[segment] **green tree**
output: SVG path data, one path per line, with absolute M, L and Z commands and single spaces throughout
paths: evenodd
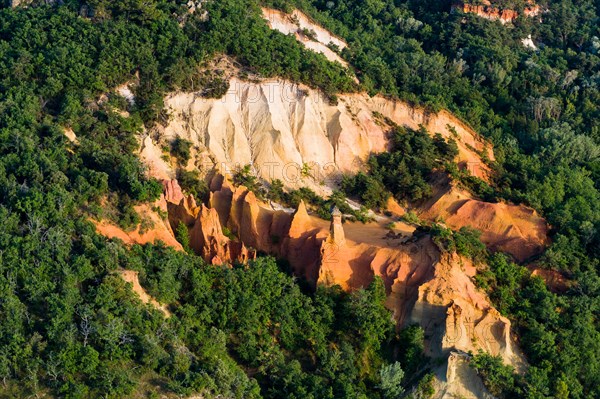
M 175 234 L 176 238 L 178 241 L 182 246 L 186 252 L 191 253 L 190 243 L 190 239 L 188 227 L 182 222 L 180 222 L 177 227 Z
M 404 377 L 404 373 L 399 362 L 395 362 L 381 368 L 380 373 L 381 382 L 380 384 L 380 388 L 382 392 L 382 396 L 386 399 L 396 399 L 402 397 L 404 390 L 402 386 L 402 381 Z

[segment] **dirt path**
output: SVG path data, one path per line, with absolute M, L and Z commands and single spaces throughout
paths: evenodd
M 132 284 L 132 289 L 139 297 L 143 303 L 151 305 L 163 313 L 166 317 L 170 317 L 171 315 L 170 311 L 167 309 L 166 305 L 162 305 L 147 293 L 141 285 L 139 281 L 139 276 L 137 271 L 127 270 L 123 270 L 118 272 L 122 279 L 128 283 Z

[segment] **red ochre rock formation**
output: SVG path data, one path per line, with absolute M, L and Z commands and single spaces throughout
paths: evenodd
M 519 15 L 517 11 L 509 9 L 504 9 L 495 4 L 492 4 L 489 0 L 484 0 L 479 4 L 469 4 L 465 2 L 457 2 L 452 5 L 452 10 L 459 10 L 465 13 L 471 13 L 483 18 L 494 20 L 499 20 L 502 24 L 515 21 Z M 536 17 L 540 12 L 540 7 L 532 1 L 529 1 L 523 11 L 523 15 L 527 17 Z
M 377 275 L 383 279 L 388 297 L 386 305 L 392 310 L 399 326 L 414 323 L 420 324 L 426 331 L 428 352 L 435 356 L 444 356 L 455 350 L 467 352 L 481 349 L 502 357 L 505 361 L 520 369 L 525 364 L 510 332 L 510 321 L 499 314 L 491 305 L 486 295 L 476 288 L 472 280 L 477 270 L 470 261 L 455 254 L 444 254 L 428 236 L 403 242 L 399 239 L 385 239 L 387 229 L 369 230 L 360 223 L 342 223 L 342 215 L 334 208 L 331 224 L 310 215 L 302 201 L 294 214 L 273 210 L 244 187 L 234 188 L 222 180 L 217 184 L 212 184 L 211 206 L 218 210 L 219 218 L 244 244 L 287 260 L 295 274 L 303 277 L 313 284 L 339 285 L 346 290 L 353 290 L 368 286 Z M 377 231 L 381 237 L 360 242 L 350 239 L 368 231 Z
M 465 352 L 482 350 L 502 357 L 505 363 L 513 365 L 518 370 L 523 370 L 525 363 L 523 357 L 516 345 L 510 330 L 511 322 L 491 306 L 487 296 L 476 288 L 472 280 L 476 273 L 476 269 L 470 261 L 455 254 L 443 254 L 434 269 L 432 278 L 419 286 L 417 299 L 409 317 L 409 322 L 421 323 L 429 338 L 427 348 L 432 356 L 438 356 L 457 349 Z
M 383 280 L 387 295 L 386 305 L 392 312 L 398 326 L 417 323 L 425 329 L 429 355 L 446 356 L 454 351 L 465 352 L 483 350 L 502 357 L 506 362 L 522 370 L 524 361 L 511 335 L 510 321 L 496 311 L 485 294 L 477 289 L 472 280 L 477 270 L 470 260 L 441 251 L 427 235 L 421 237 L 391 234 L 382 224 L 342 223 L 342 215 L 337 208 L 333 210 L 331 223 L 311 216 L 303 202 L 293 214 L 273 208 L 260 200 L 245 187 L 233 187 L 222 176 L 216 176 L 210 185 L 212 191 L 208 205 L 197 205 L 193 197 L 184 195 L 176 181 L 165 181 L 162 207 L 167 211 L 170 225 L 161 230 L 169 236 L 164 241 L 174 240 L 172 232 L 182 223 L 188 228 L 191 248 L 212 265 L 247 261 L 260 251 L 288 261 L 294 274 L 302 277 L 312 284 L 338 285 L 349 291 L 365 287 L 378 275 Z M 448 186 L 421 207 L 426 210 L 420 215 L 432 218 L 443 215 L 447 225 L 456 228 L 470 224 L 482 230 L 488 244 L 512 252 L 515 257 L 524 258 L 546 242 L 544 222 L 530 211 L 510 204 L 490 204 L 470 198 L 461 190 Z M 127 237 L 131 241 L 142 243 L 139 237 Z M 515 230 L 525 234 L 514 234 Z
M 166 201 L 174 204 L 178 204 L 185 198 L 183 194 L 182 190 L 177 181 L 178 180 L 163 180 L 163 190 Z
M 164 180 L 164 196 L 156 205 L 168 214 L 169 223 L 165 223 L 149 206 L 140 205 L 138 210 L 151 219 L 154 227 L 144 232 L 125 232 L 107 222 L 95 222 L 99 232 L 110 237 L 117 237 L 130 244 L 162 241 L 180 250 L 180 245 L 174 238 L 173 231 L 183 222 L 189 229 L 192 248 L 210 263 L 245 261 L 257 250 L 287 259 L 293 268 L 302 263 L 300 274 L 315 284 L 319 278 L 328 279 L 327 268 L 317 271 L 316 258 L 330 261 L 341 254 L 337 249 L 340 243 L 326 241 L 329 232 L 317 218 L 309 216 L 303 203 L 293 216 L 281 210 L 277 211 L 257 199 L 255 195 L 244 187 L 234 188 L 219 174 L 211 183 L 212 191 L 208 205 L 197 205 L 193 196 L 184 196 L 176 180 Z M 519 261 L 523 261 L 541 252 L 549 243 L 547 235 L 548 227 L 544 220 L 531 208 L 504 203 L 490 203 L 475 199 L 466 191 L 450 184 L 445 180 L 436 185 L 434 196 L 416 209 L 421 218 L 428 220 L 443 219 L 446 225 L 454 229 L 469 226 L 482 232 L 482 240 L 489 248 L 510 253 Z M 364 249 L 363 257 L 367 256 L 370 246 Z M 386 233 L 382 227 L 382 237 Z M 310 266 L 306 266 L 306 258 Z
M 237 262 L 244 262 L 255 257 L 255 252 L 247 248 L 242 241 L 231 239 L 224 234 L 219 214 L 215 208 L 209 208 L 203 204 L 198 207 L 192 195 L 185 196 L 183 195 L 177 181 L 164 181 L 165 194 L 168 199 L 167 204 L 170 225 L 174 231 L 182 222 L 188 229 L 190 240 L 190 246 L 193 251 L 203 257 L 206 262 L 216 265 Z
M 510 331 L 510 321 L 501 315 L 493 308 L 485 294 L 477 289 L 472 280 L 477 270 L 469 260 L 454 254 L 443 254 L 428 236 L 413 242 L 386 248 L 346 241 L 338 245 L 331 233 L 322 244 L 318 282 L 329 285 L 338 284 L 348 291 L 366 286 L 378 275 L 383 279 L 388 297 L 386 306 L 394 312 L 394 317 L 399 326 L 416 323 L 424 327 L 427 338 L 427 350 L 432 357 L 446 356 L 452 349 L 466 352 L 482 350 L 502 357 L 504 361 L 522 370 L 524 364 L 523 357 L 517 349 Z
M 417 322 L 425 331 L 427 353 L 435 357 L 447 357 L 454 353 L 485 351 L 502 357 L 504 361 L 522 371 L 525 362 L 511 334 L 510 321 L 501 315 L 494 309 L 485 293 L 478 290 L 472 282 L 477 270 L 471 261 L 456 254 L 449 254 L 440 250 L 429 236 L 392 235 L 383 224 L 342 223 L 342 214 L 334 208 L 331 223 L 309 215 L 306 205 L 302 201 L 294 214 L 278 210 L 261 201 L 245 187 L 233 187 L 222 177 L 216 176 L 210 185 L 212 191 L 208 204 L 198 206 L 193 197 L 184 195 L 176 181 L 165 181 L 165 201 L 170 227 L 166 230 L 171 233 L 181 222 L 187 226 L 190 236 L 190 246 L 210 264 L 222 264 L 247 261 L 260 251 L 288 261 L 294 274 L 302 277 L 312 284 L 339 285 L 344 289 L 350 291 L 365 287 L 377 276 L 383 280 L 387 295 L 386 305 L 392 312 L 399 327 Z M 461 381 L 462 396 L 469 397 L 467 380 Z M 523 246 L 531 236 L 511 237 Z M 495 220 L 474 213 L 468 220 Z M 451 374 L 456 372 L 449 361 L 443 372 Z M 505 213 L 510 214 L 515 210 L 506 205 Z M 402 232 L 410 235 L 410 230 L 401 228 Z M 523 217 L 518 211 L 515 218 Z M 446 384 L 443 389 L 453 389 Z M 433 205 L 440 203 L 439 197 Z
M 549 228 L 545 220 L 533 209 L 522 205 L 516 205 L 502 202 L 494 203 L 487 202 L 473 198 L 469 192 L 450 183 L 444 178 L 435 185 L 433 196 L 418 207 L 418 214 L 423 219 L 433 221 L 441 218 L 447 226 L 455 230 L 468 226 L 481 231 L 481 240 L 492 250 L 499 250 L 511 254 L 517 261 L 522 262 L 531 257 L 540 254 L 549 243 L 548 232 Z

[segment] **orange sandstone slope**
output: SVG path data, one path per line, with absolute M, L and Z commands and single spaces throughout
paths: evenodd
M 294 214 L 274 210 L 267 204 L 258 201 L 254 195 L 242 187 L 234 189 L 225 182 L 217 186 L 211 200 L 212 209 L 220 208 L 219 214 L 233 233 L 243 242 L 259 250 L 287 259 L 296 275 L 302 276 L 314 284 L 338 284 L 348 291 L 367 286 L 377 275 L 383 279 L 388 296 L 387 305 L 393 312 L 399 326 L 414 323 L 420 324 L 426 331 L 428 352 L 433 356 L 447 356 L 451 351 L 475 352 L 480 349 L 502 357 L 506 362 L 521 370 L 525 362 L 510 333 L 510 321 L 499 314 L 491 305 L 486 295 L 476 288 L 472 280 L 476 272 L 474 265 L 468 260 L 457 255 L 442 253 L 428 236 L 419 238 L 406 234 L 390 234 L 384 226 L 365 226 L 359 223 L 342 224 L 340 215 L 334 212 L 333 221 L 329 223 L 310 216 L 303 203 Z M 366 231 L 370 236 L 363 240 Z
M 442 219 L 447 226 L 455 230 L 468 226 L 478 230 L 482 232 L 481 239 L 491 250 L 498 250 L 511 254 L 517 261 L 522 262 L 533 256 L 540 254 L 549 243 L 547 223 L 536 211 L 523 205 L 516 205 L 502 202 L 496 203 L 485 202 L 474 198 L 469 192 L 452 184 L 445 178 L 435 186 L 435 192 L 433 197 L 421 204 L 417 210 L 421 218 L 432 221 Z
M 138 244 L 142 245 L 150 243 L 158 244 L 160 242 L 177 250 L 183 250 L 182 245 L 176 240 L 167 220 L 163 220 L 162 216 L 155 211 L 156 208 L 165 213 L 167 212 L 167 205 L 164 194 L 152 207 L 144 204 L 135 206 L 135 210 L 144 221 L 144 227 L 138 226 L 134 231 L 126 231 L 119 227 L 105 220 L 102 221 L 92 220 L 98 233 L 108 238 L 114 238 L 119 239 L 127 245 L 131 245 Z M 150 296 L 140 284 L 137 271 L 127 270 L 119 270 L 117 273 L 124 281 L 131 284 L 133 292 L 137 295 L 144 304 L 149 304 L 163 313 L 166 317 L 170 317 L 171 314 L 165 305 L 161 304 Z
M 163 220 L 161 216 L 153 209 L 157 207 L 163 212 L 167 213 L 167 205 L 164 196 L 153 206 L 145 204 L 135 206 L 135 210 L 144 222 L 142 226 L 138 226 L 134 231 L 126 231 L 116 225 L 105 220 L 98 221 L 92 220 L 98 233 L 108 238 L 116 238 L 122 240 L 126 245 L 154 243 L 162 242 L 166 245 L 172 247 L 178 251 L 183 249 L 180 243 L 176 240 L 172 231 L 167 221 Z

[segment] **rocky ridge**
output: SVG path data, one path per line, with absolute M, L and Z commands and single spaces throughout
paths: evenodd
M 331 49 L 336 47 L 339 52 L 348 46 L 342 39 L 341 39 L 319 25 L 299 10 L 294 10 L 290 15 L 278 10 L 262 7 L 263 16 L 271 29 L 277 30 L 286 35 L 291 34 L 308 49 L 315 52 L 323 54 L 329 60 L 333 62 L 338 62 L 345 67 L 348 67 L 348 63 L 339 56 L 340 55 Z
M 368 242 L 355 241 L 355 237 L 363 235 L 366 228 L 360 223 L 342 223 L 342 215 L 334 210 L 330 224 L 309 214 L 303 202 L 293 214 L 278 210 L 257 199 L 255 195 L 243 187 L 234 188 L 220 175 L 211 183 L 212 193 L 208 206 L 197 207 L 185 205 L 191 201 L 181 194 L 175 181 L 164 182 L 170 203 L 179 201 L 173 212 L 169 212 L 170 224 L 194 220 L 194 226 L 190 234 L 195 250 L 206 258 L 206 254 L 223 262 L 243 261 L 247 259 L 227 250 L 236 242 L 241 248 L 249 247 L 288 260 L 294 273 L 313 284 L 339 285 L 348 291 L 367 286 L 377 275 L 383 279 L 388 297 L 386 305 L 392 311 L 399 327 L 416 323 L 425 328 L 427 355 L 448 360 L 438 372 L 439 398 L 459 391 L 464 397 L 483 398 L 480 385 L 468 380 L 450 388 L 444 381 L 453 381 L 469 371 L 464 369 L 464 358 L 450 360 L 458 353 L 484 351 L 501 356 L 506 363 L 523 370 L 525 362 L 510 331 L 510 321 L 496 311 L 485 294 L 477 289 L 472 280 L 476 273 L 476 266 L 468 259 L 441 251 L 427 235 L 419 237 L 401 234 L 392 238 L 383 226 L 366 231 L 380 233 Z M 207 236 L 225 251 L 214 254 L 215 246 L 205 246 Z M 232 240 L 220 234 L 224 229 L 231 230 Z M 211 234 L 193 236 L 194 228 Z

